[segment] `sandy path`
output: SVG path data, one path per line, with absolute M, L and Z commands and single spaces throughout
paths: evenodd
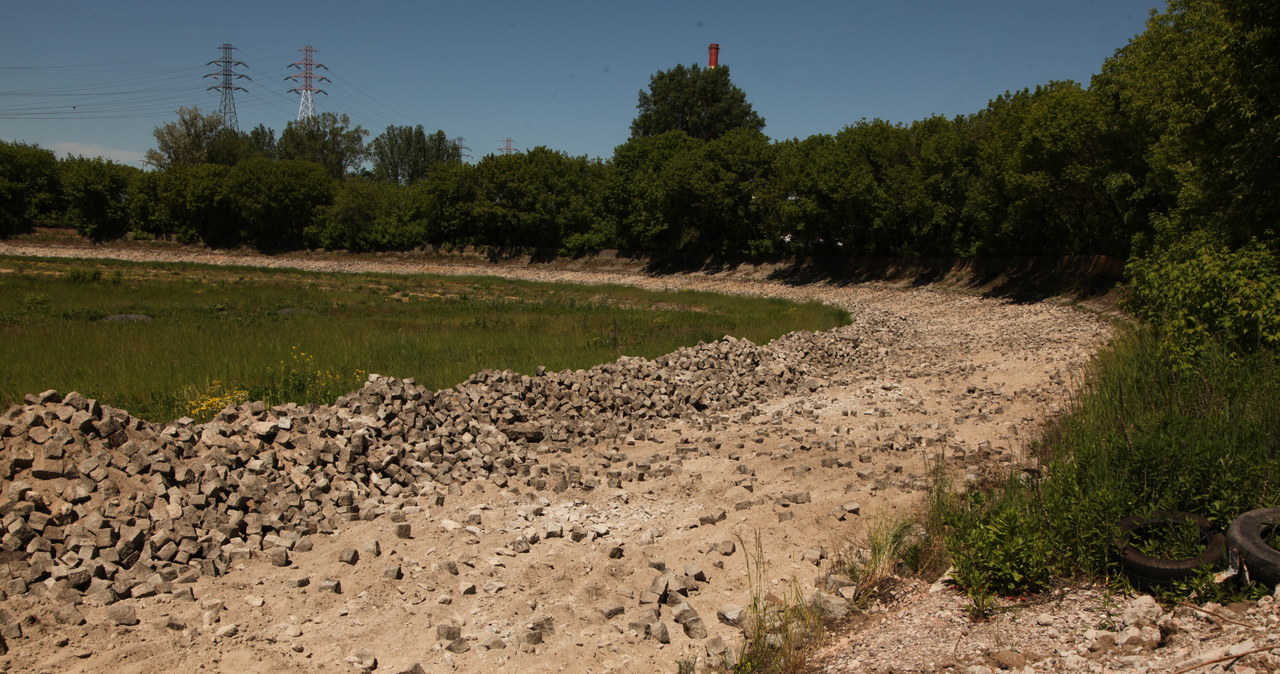
M 427 671 L 673 671 L 677 660 L 707 662 L 716 637 L 734 647 L 740 631 L 716 620 L 718 608 L 749 603 L 748 562 L 764 561 L 768 590 L 783 596 L 793 582 L 808 595 L 829 563 L 815 559 L 863 536 L 871 526 L 916 507 L 927 483 L 927 461 L 942 455 L 961 477 L 1021 462 L 1025 444 L 1064 404 L 1083 367 L 1110 335 L 1109 322 L 1094 314 L 1047 304 L 1020 304 L 928 289 L 816 285 L 793 287 L 732 274 L 648 276 L 625 272 L 392 261 L 314 259 L 190 252 L 0 244 L 0 254 L 298 268 L 312 271 L 491 275 L 539 281 L 625 284 L 654 289 L 692 289 L 820 301 L 846 308 L 856 321 L 822 337 L 857 341 L 859 358 L 819 363 L 823 386 L 736 411 L 699 428 L 677 421 L 648 436 L 584 450 L 624 452 L 630 462 L 666 462 L 678 468 L 670 476 L 592 492 L 507 490 L 473 482 L 438 508 L 416 514 L 414 539 L 395 539 L 389 521 L 360 522 L 315 542 L 315 549 L 281 569 L 255 558 L 224 577 L 199 579 L 193 586 L 196 602 L 177 602 L 165 595 L 137 600 L 138 627 L 113 626 L 101 607 L 82 607 L 86 625 L 60 625 L 37 600 L 23 597 L 5 602 L 10 615 L 36 617 L 0 660 L 11 671 L 352 671 L 377 660 L 379 671 L 401 671 L 418 662 Z M 669 620 L 669 644 L 639 635 L 627 625 L 649 608 L 640 602 L 661 567 L 681 569 L 697 564 L 708 578 L 686 601 L 706 623 L 708 636 L 690 637 Z M 550 522 L 604 527 L 609 532 L 595 540 L 543 539 L 528 555 L 502 552 L 515 533 Z M 769 346 L 792 358 L 806 358 L 813 335 L 797 334 L 778 339 Z M 459 626 L 470 650 L 450 653 L 436 634 L 439 624 Z M 341 548 L 362 548 L 376 539 L 382 549 L 351 566 L 336 561 Z M 536 645 L 521 636 L 548 617 L 554 625 Z M 323 594 L 314 587 L 323 577 L 342 580 L 343 595 Z M 445 520 L 478 522 L 475 534 L 445 529 Z M 393 563 L 404 570 L 401 580 L 383 577 Z M 461 561 L 457 576 L 439 565 L 442 561 Z M 699 524 L 699 519 L 722 510 L 725 519 Z M 759 536 L 763 560 L 748 549 Z M 626 555 L 612 559 L 607 552 L 622 545 Z M 856 502 L 859 514 L 837 515 Z

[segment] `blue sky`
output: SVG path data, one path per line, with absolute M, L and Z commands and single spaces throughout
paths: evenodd
M 419 125 L 465 139 L 473 160 L 496 151 L 508 137 L 521 150 L 543 145 L 575 155 L 606 157 L 628 137 L 637 97 L 653 73 L 679 64 L 706 63 L 708 43 L 721 44 L 720 59 L 766 124 L 765 133 L 776 140 L 834 132 L 864 117 L 908 122 L 935 114 L 950 116 L 975 112 L 1002 92 L 1070 78 L 1085 84 L 1109 55 L 1142 30 L 1154 0 L 871 0 L 769 2 L 742 0 L 616 2 L 612 1 L 353 2 L 260 0 L 253 2 L 11 0 L 0 26 L 0 138 L 33 143 L 61 152 L 105 156 L 136 165 L 153 142 L 152 129 L 173 119 L 179 105 L 215 112 L 220 102 L 207 63 L 220 57 L 219 44 L 232 43 L 250 78 L 235 96 L 241 130 L 263 123 L 279 132 L 298 113 L 289 64 L 301 59 L 300 47 L 311 44 L 331 81 L 315 99 L 316 111 L 345 113 L 375 136 L 389 125 Z

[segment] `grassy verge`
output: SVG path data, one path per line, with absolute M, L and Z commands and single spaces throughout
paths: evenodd
M 734 661 L 726 663 L 722 670 L 738 674 L 785 674 L 802 671 L 811 649 L 824 637 L 827 617 L 819 607 L 806 599 L 797 581 L 793 579 L 780 597 L 768 590 L 767 570 L 768 565 L 763 544 L 758 531 L 750 546 L 740 538 L 751 589 L 751 598 L 746 620 L 743 626 L 744 641 Z
M 660 293 L 631 288 L 544 284 L 490 278 L 333 274 L 246 268 L 0 258 L 0 410 L 29 393 L 50 389 L 75 390 L 159 422 L 244 397 L 275 402 L 326 402 L 357 387 L 365 371 L 412 378 L 431 388 L 446 388 L 483 369 L 585 368 L 626 355 L 652 357 L 729 334 L 761 343 L 796 329 L 821 330 L 848 322 L 845 312 L 822 305 L 688 292 Z M 147 320 L 103 320 L 131 314 Z
M 1239 514 L 1256 508 L 1280 506 L 1280 356 L 1266 352 L 1233 356 L 1221 350 L 1205 349 L 1192 368 L 1171 368 L 1152 333 L 1137 329 L 1124 334 L 1100 357 L 1072 412 L 1060 419 L 1037 447 L 1046 477 L 1033 482 L 1015 475 L 992 491 L 971 493 L 938 504 L 939 515 L 950 522 L 947 541 L 957 579 L 978 603 L 993 593 L 1009 595 L 1041 590 L 1055 578 L 1083 575 L 1122 579 L 1114 543 L 1118 521 L 1129 515 L 1169 509 L 1200 514 L 1224 529 Z M 1217 585 L 1209 572 L 1160 590 L 1168 598 L 1220 599 L 1255 595 L 1263 588 L 1241 586 L 1235 581 Z M 1169 530 L 1170 541 L 1144 541 L 1150 550 L 1178 551 L 1180 531 Z

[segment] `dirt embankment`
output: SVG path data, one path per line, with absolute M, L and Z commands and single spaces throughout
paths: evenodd
M 291 267 L 320 271 L 503 275 L 522 279 L 706 290 L 824 301 L 850 310 L 854 324 L 818 335 L 798 333 L 732 356 L 733 368 L 677 357 L 659 363 L 628 361 L 575 375 L 542 389 L 521 380 L 480 379 L 457 395 L 476 402 L 501 393 L 541 411 L 518 420 L 471 406 L 451 417 L 406 395 L 396 399 L 396 420 L 430 411 L 434 421 L 396 426 L 375 402 L 324 427 L 341 438 L 348 418 L 379 429 L 357 444 L 369 457 L 341 478 L 364 499 L 340 506 L 333 531 L 265 535 L 276 520 L 235 518 L 200 554 L 225 555 L 226 568 L 196 564 L 183 574 L 155 572 L 76 600 L 49 576 L 3 601 L 0 631 L 9 650 L 0 660 L 11 671 L 405 671 L 417 664 L 427 671 L 671 671 L 679 659 L 707 665 L 741 642 L 733 609 L 748 605 L 753 589 L 780 596 L 824 588 L 832 553 L 886 519 L 915 509 L 927 485 L 927 463 L 941 456 L 962 480 L 1022 462 L 1027 441 L 1065 404 L 1086 362 L 1111 335 L 1108 319 L 1072 308 L 885 284 L 783 284 L 744 270 L 650 276 L 623 269 L 441 263 L 411 258 L 270 257 L 173 250 L 50 247 L 0 244 L 0 254 Z M 1133 664 L 1121 657 L 1153 657 L 1161 643 L 1135 652 L 1095 644 L 1108 604 L 1102 593 L 1076 590 L 1029 611 L 1011 611 L 986 626 L 966 623 L 962 600 L 949 589 L 932 594 L 907 583 L 901 599 L 829 651 L 828 671 L 920 671 L 951 667 L 1027 666 L 1043 671 Z M 469 460 L 508 441 L 528 471 L 432 472 L 425 467 L 457 446 Z M 307 428 L 300 411 L 247 410 L 233 425 L 257 426 L 257 442 L 276 442 L 280 427 Z M 131 526 L 153 525 L 195 503 L 180 482 L 150 495 L 150 509 Z M 682 374 L 708 402 L 702 410 L 668 406 L 657 387 L 640 400 L 631 389 L 678 385 Z M 46 471 L 5 485 L 5 498 L 61 492 L 34 483 L 70 478 Z M 274 468 L 230 459 L 227 474 L 267 479 Z M 413 425 L 429 429 L 434 440 L 392 446 L 393 434 Z M 209 462 L 202 441 L 223 442 L 201 429 L 180 461 Z M 421 468 L 426 473 L 411 495 L 387 476 Z M 59 563 L 90 562 L 101 548 L 81 547 Z M 35 441 L 5 433 L 4 452 L 21 450 Z M 747 562 L 764 564 L 763 586 L 752 587 Z M 147 539 L 141 556 L 154 562 L 163 547 Z M 1130 621 L 1140 638 L 1159 617 Z M 225 491 L 233 501 L 239 487 L 223 476 Z M 331 492 L 320 491 L 315 501 L 322 510 Z M 1197 619 L 1178 616 L 1190 633 Z

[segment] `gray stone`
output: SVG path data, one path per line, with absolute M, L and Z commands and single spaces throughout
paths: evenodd
M 271 550 L 267 556 L 270 563 L 274 566 L 281 567 L 287 567 L 290 563 L 289 552 L 287 548 L 283 547 L 276 547 Z
M 461 629 L 459 626 L 450 624 L 437 624 L 436 629 L 437 639 L 441 641 L 451 641 L 459 639 L 461 635 Z
M 1141 595 L 1128 602 L 1122 613 L 1122 623 L 1127 626 L 1138 626 L 1154 624 L 1158 621 L 1163 612 L 1158 602 L 1151 595 Z
M 108 608 L 107 613 L 108 620 L 117 625 L 128 626 L 133 626 L 139 624 L 139 620 L 137 616 L 134 608 L 131 604 L 117 603 Z
M 693 639 L 702 639 L 708 636 L 707 628 L 703 620 L 699 617 L 695 617 L 682 624 L 683 629 L 686 636 Z
M 679 624 L 683 624 L 691 620 L 698 618 L 698 613 L 686 602 L 682 601 L 677 604 L 672 606 L 671 611 L 672 618 Z
M 741 607 L 732 604 L 728 604 L 721 607 L 717 610 L 717 617 L 719 621 L 727 625 L 736 627 L 740 625 L 742 620 L 745 615 L 745 610 Z
M 649 624 L 649 637 L 663 644 L 670 644 L 670 636 L 665 622 L 659 620 Z
M 227 624 L 220 627 L 215 631 L 215 636 L 222 638 L 229 638 L 235 636 L 239 631 L 239 625 L 232 623 L 231 624 Z
M 687 563 L 684 568 L 684 572 L 686 576 L 700 582 L 708 582 L 708 578 L 701 566 L 695 563 Z

